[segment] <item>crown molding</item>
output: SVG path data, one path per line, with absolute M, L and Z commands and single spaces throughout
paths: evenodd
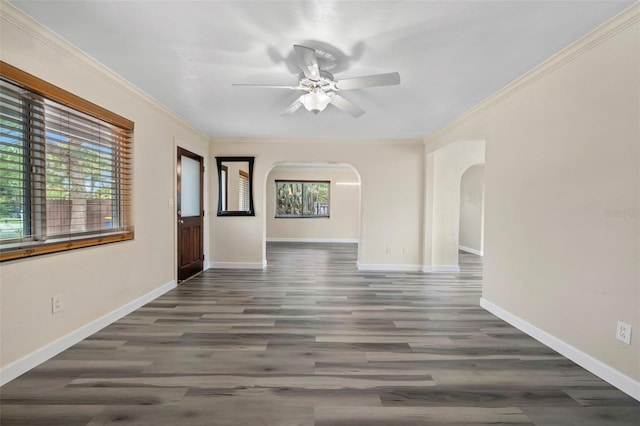
M 86 70 L 101 78 L 111 85 L 123 91 L 140 99 L 148 106 L 208 140 L 211 136 L 197 128 L 191 123 L 145 92 L 138 88 L 106 66 L 49 29 L 39 22 L 5 0 L 0 0 L 0 18 L 4 21 L 9 22 L 29 35 L 42 42 L 65 57 L 73 61 Z
M 629 7 L 578 40 L 546 60 L 476 105 L 442 127 L 424 138 L 425 146 L 430 141 L 462 125 L 470 119 L 477 115 L 498 104 L 541 79 L 559 69 L 640 21 L 640 2 L 636 2 Z
M 390 145 L 394 146 L 399 144 L 423 146 L 425 142 L 424 139 L 382 139 L 374 138 L 370 139 L 362 138 L 279 138 L 267 137 L 263 138 L 259 137 L 214 137 L 210 138 L 212 143 L 225 144 L 231 143 L 235 145 L 240 144 L 301 144 L 305 145 L 314 144 L 326 144 L 330 143 L 349 144 L 382 145 Z

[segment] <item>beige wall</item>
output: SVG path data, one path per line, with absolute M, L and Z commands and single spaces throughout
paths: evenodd
M 208 139 L 149 99 L 143 96 L 99 65 L 14 10 L 12 6 L 3 3 L 0 39 L 0 51 L 2 60 L 134 121 L 134 210 L 135 240 L 128 242 L 118 243 L 3 263 L 1 267 L 0 307 L 1 363 L 2 367 L 23 357 L 148 293 L 175 280 L 175 254 L 174 249 L 175 211 L 171 205 L 175 196 L 175 138 L 207 155 Z M 51 314 L 51 297 L 55 295 L 63 295 L 63 310 L 55 315 Z
M 310 167 L 277 167 L 271 170 L 267 178 L 267 186 L 265 195 L 266 205 L 265 215 L 267 220 L 266 227 L 267 239 L 282 240 L 355 241 L 359 239 L 360 207 L 360 186 L 336 185 L 340 183 L 352 183 L 359 184 L 359 177 L 351 167 L 319 167 L 311 163 Z M 321 180 L 330 181 L 329 200 L 330 218 L 307 218 L 303 219 L 287 218 L 275 218 L 275 180 Z
M 271 197 L 271 192 L 267 192 L 267 176 L 274 166 L 281 163 L 338 163 L 351 165 L 361 178 L 361 228 L 359 250 L 359 263 L 362 268 L 392 268 L 419 270 L 421 257 L 420 244 L 422 232 L 422 218 L 423 194 L 422 179 L 424 145 L 421 140 L 322 140 L 318 139 L 284 140 L 275 139 L 233 138 L 215 139 L 211 141 L 211 164 L 215 167 L 214 156 L 255 156 L 254 175 L 253 179 L 255 194 L 254 200 L 256 217 L 211 217 L 211 265 L 215 267 L 235 266 L 261 267 L 265 259 L 266 224 L 267 216 L 273 213 L 267 209 L 266 196 Z M 212 199 L 217 199 L 217 176 L 212 176 Z
M 460 186 L 460 209 L 459 232 L 459 244 L 461 247 L 474 250 L 478 253 L 482 253 L 483 241 L 483 221 L 484 199 L 484 165 L 476 165 L 467 169 L 462 176 Z
M 636 334 L 630 346 L 615 339 L 616 322 L 621 319 L 640 331 L 640 218 L 639 41 L 638 6 L 634 10 L 592 34 L 526 77 L 523 84 L 516 82 L 499 96 L 491 99 L 425 141 L 429 153 L 451 142 L 472 138 L 483 138 L 486 142 L 485 189 L 485 244 L 483 297 L 488 301 L 590 357 L 636 381 L 640 380 L 640 339 Z

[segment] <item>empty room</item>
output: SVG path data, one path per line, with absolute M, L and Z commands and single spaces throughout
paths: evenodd
M 420 0 L 253 0 L 0 0 L 0 425 L 277 425 L 281 426 L 536 425 L 638 425 L 640 411 L 640 2 L 626 0 L 560 1 Z

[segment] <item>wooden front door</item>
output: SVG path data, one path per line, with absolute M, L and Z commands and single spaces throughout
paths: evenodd
M 202 271 L 204 262 L 203 241 L 203 224 L 204 220 L 203 199 L 203 179 L 204 171 L 203 158 L 182 148 L 178 147 L 177 152 L 177 207 L 178 263 L 178 281 L 182 281 Z

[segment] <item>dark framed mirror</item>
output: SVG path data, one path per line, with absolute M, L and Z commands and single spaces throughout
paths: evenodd
M 229 156 L 227 157 L 216 157 L 218 173 L 218 216 L 255 216 L 253 200 L 253 185 L 252 185 L 254 157 Z

